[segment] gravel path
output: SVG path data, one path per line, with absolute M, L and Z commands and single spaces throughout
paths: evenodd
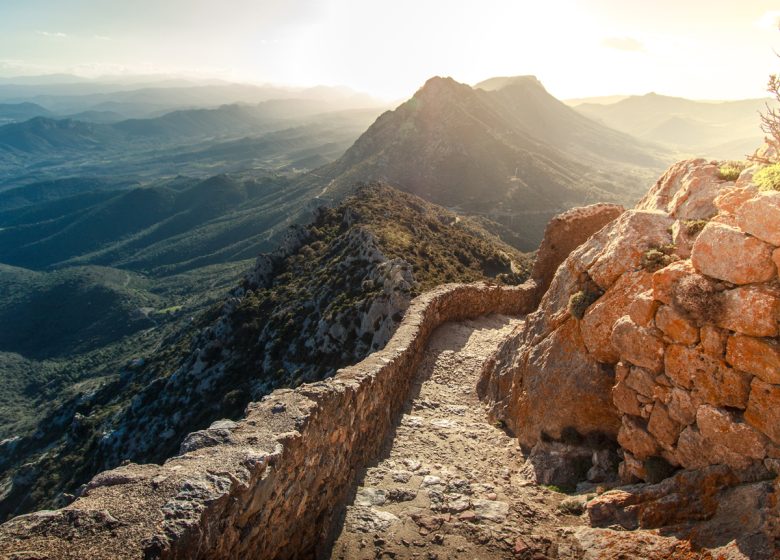
M 559 505 L 566 496 L 534 484 L 523 474 L 524 458 L 515 440 L 498 427 L 489 424 L 475 392 L 479 374 L 487 357 L 522 320 L 494 315 L 475 320 L 442 325 L 433 335 L 417 375 L 417 380 L 393 439 L 377 463 L 368 468 L 358 481 L 353 499 L 348 506 L 330 557 L 336 559 L 414 558 L 419 559 L 580 558 L 569 538 L 573 529 L 584 524 L 580 518 L 567 513 Z

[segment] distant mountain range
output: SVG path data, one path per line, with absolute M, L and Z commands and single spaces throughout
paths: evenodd
M 715 102 L 690 100 L 651 93 L 643 96 L 631 96 L 613 103 L 582 103 L 575 106 L 576 110 L 588 117 L 641 139 L 663 144 L 691 155 L 725 159 L 742 159 L 756 149 L 762 141 L 763 133 L 760 129 L 759 112 L 765 110 L 768 99 L 755 99 Z
M 233 137 L 244 134 L 257 134 L 283 128 L 285 121 L 299 120 L 334 111 L 334 106 L 328 102 L 304 99 L 270 100 L 254 105 L 232 104 L 213 109 L 178 110 L 155 118 L 121 120 L 111 124 L 78 121 L 74 118 L 58 119 L 45 116 L 36 116 L 25 121 L 0 126 L 0 158 L 3 152 L 53 155 L 70 150 L 82 150 L 91 148 L 103 150 L 118 149 L 124 144 L 136 141 L 155 142 L 159 144 L 174 142 L 191 144 L 199 140 L 223 136 Z M 35 104 L 24 104 L 30 113 L 35 113 Z M 110 119 L 111 114 L 99 113 L 99 117 Z
M 0 214 L 0 262 L 16 266 L 34 269 L 91 264 L 118 267 L 158 275 L 164 275 L 208 265 L 251 258 L 261 251 L 271 249 L 273 236 L 298 220 L 317 203 L 305 188 L 275 176 L 264 179 L 233 177 L 221 175 L 202 181 L 184 177 L 147 187 L 127 188 L 133 185 L 93 183 L 83 187 L 90 192 L 60 198 Z M 54 189 L 73 190 L 72 184 L 58 182 L 40 187 L 46 192 Z
M 0 103 L 33 102 L 60 116 L 96 111 L 113 111 L 129 117 L 144 118 L 159 116 L 170 111 L 189 108 L 213 108 L 227 104 L 256 104 L 264 101 L 284 99 L 307 99 L 330 103 L 334 110 L 359 107 L 374 107 L 383 106 L 384 102 L 345 87 L 320 86 L 309 88 L 298 88 L 264 85 L 240 84 L 220 81 L 196 82 L 178 79 L 173 80 L 151 77 L 133 80 L 89 80 L 54 76 L 47 79 L 42 78 L 19 81 L 0 79 Z
M 532 250 L 538 244 L 545 224 L 551 216 L 566 208 L 595 201 L 631 202 L 672 158 L 671 153 L 616 131 L 583 116 L 550 95 L 534 77 L 488 80 L 472 88 L 448 78 L 431 78 L 408 102 L 384 114 L 336 161 L 312 172 L 302 181 L 324 185 L 323 196 L 337 198 L 359 180 L 382 179 L 433 202 L 467 214 L 485 216 L 515 232 L 521 249 Z

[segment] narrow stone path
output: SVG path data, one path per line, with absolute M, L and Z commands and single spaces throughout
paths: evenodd
M 352 502 L 347 507 L 339 534 L 331 551 L 331 558 L 341 560 L 387 558 L 406 559 L 580 558 L 570 538 L 574 528 L 584 523 L 560 504 L 566 496 L 534 484 L 524 473 L 524 459 L 516 441 L 498 427 L 487 423 L 484 407 L 477 398 L 476 387 L 480 372 L 488 356 L 522 320 L 494 315 L 475 320 L 442 325 L 433 335 L 417 375 L 417 380 L 393 439 L 376 464 L 368 468 L 357 484 Z

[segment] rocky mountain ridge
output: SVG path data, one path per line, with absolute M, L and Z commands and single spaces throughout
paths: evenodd
M 416 294 L 448 281 L 489 279 L 501 283 L 517 284 L 528 275 L 530 258 L 495 238 L 475 222 L 460 217 L 384 184 L 365 185 L 338 207 L 320 210 L 310 226 L 290 228 L 276 251 L 261 255 L 240 286 L 233 289 L 226 301 L 163 340 L 157 350 L 128 363 L 111 384 L 75 398 L 51 413 L 34 435 L 3 441 L 0 465 L 4 478 L 0 509 L 6 516 L 63 499 L 62 492 L 73 492 L 96 472 L 119 465 L 124 460 L 161 461 L 177 452 L 185 435 L 221 418 L 239 419 L 247 404 L 280 387 L 292 387 L 330 377 L 339 368 L 356 362 L 386 344 Z

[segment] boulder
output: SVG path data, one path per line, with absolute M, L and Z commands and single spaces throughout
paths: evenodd
M 701 159 L 690 159 L 673 164 L 661 177 L 645 196 L 637 205 L 637 209 L 659 211 L 686 218 L 694 216 L 704 218 L 711 216 L 716 212 L 713 202 L 714 197 L 723 184 L 718 178 L 718 166 Z
M 778 320 L 780 320 L 780 292 L 775 288 L 765 285 L 749 285 L 722 292 L 722 306 L 717 322 L 718 326 L 743 334 L 756 337 L 773 337 L 778 335 Z
M 605 294 L 589 307 L 580 324 L 580 329 L 585 345 L 589 352 L 597 361 L 605 363 L 616 363 L 619 358 L 618 352 L 611 343 L 611 335 L 615 322 L 627 312 L 629 306 L 639 293 L 646 291 L 650 286 L 652 277 L 649 273 L 642 271 L 624 273 L 610 288 Z
M 760 379 L 754 378 L 752 382 L 751 390 L 747 408 L 744 414 L 745 421 L 770 438 L 774 444 L 780 445 L 780 386 L 766 383 Z
M 749 425 L 740 421 L 731 413 L 725 410 L 708 405 L 703 405 L 698 408 L 696 415 L 696 421 L 702 436 L 716 447 L 722 446 L 737 454 L 756 459 L 763 459 L 766 454 L 766 447 L 765 438 Z
M 758 193 L 758 189 L 754 186 L 742 186 L 728 187 L 721 190 L 718 196 L 715 198 L 714 203 L 719 211 L 731 215 L 736 215 L 737 213 L 744 204 Z
M 612 402 L 611 391 L 614 381 L 612 368 L 600 364 L 589 355 L 579 332 L 578 322 L 570 318 L 548 336 L 527 350 L 527 359 L 519 362 L 513 376 L 512 401 L 506 421 L 518 436 L 520 443 L 530 448 L 539 441 L 543 433 L 558 440 L 566 428 L 575 428 L 580 434 L 600 433 L 615 437 L 619 424 L 617 412 Z
M 692 250 L 691 261 L 696 270 L 705 275 L 736 284 L 747 284 L 767 281 L 774 277 L 776 272 L 772 257 L 772 246 L 735 228 L 710 221 L 697 238 Z
M 614 221 L 609 229 L 607 240 L 605 245 L 588 269 L 590 276 L 602 289 L 608 289 L 624 272 L 637 269 L 642 259 L 643 254 L 651 248 L 666 245 L 671 242 L 671 235 L 668 230 L 673 221 L 668 215 L 658 212 L 635 210 L 629 210 L 622 214 L 618 219 Z
M 757 376 L 767 383 L 780 384 L 780 343 L 774 340 L 738 335 L 730 336 L 727 343 L 726 361 L 736 368 Z
M 737 223 L 741 229 L 759 239 L 776 246 L 780 246 L 780 192 L 774 191 L 756 193 L 754 197 L 746 201 L 736 212 Z
M 642 327 L 634 323 L 629 316 L 623 316 L 614 325 L 611 338 L 612 345 L 616 349 L 623 360 L 648 369 L 658 374 L 663 368 L 664 358 L 664 344 L 654 331 L 647 327 Z
M 592 235 L 597 232 L 625 211 L 622 206 L 611 204 L 594 204 L 584 207 L 575 208 L 552 218 L 546 227 L 544 236 L 535 260 L 531 276 L 536 282 L 542 295 L 547 290 L 558 267 L 568 256 L 575 249 L 582 244 Z

